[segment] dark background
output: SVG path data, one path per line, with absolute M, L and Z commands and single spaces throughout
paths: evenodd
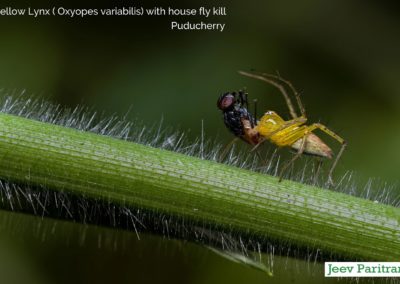
M 216 109 L 216 100 L 221 93 L 246 87 L 251 97 L 259 99 L 259 110 L 275 110 L 285 118 L 289 118 L 285 103 L 277 91 L 264 83 L 239 76 L 236 71 L 253 69 L 273 73 L 277 71 L 300 90 L 310 121 L 324 123 L 346 139 L 350 145 L 338 166 L 337 177 L 353 170 L 359 179 L 361 188 L 370 177 L 387 182 L 397 190 L 398 172 L 400 165 L 400 79 L 400 22 L 398 5 L 383 1 L 255 1 L 251 0 L 214 3 L 210 1 L 175 1 L 169 4 L 146 1 L 144 7 L 164 6 L 192 8 L 216 6 L 227 6 L 228 16 L 205 19 L 180 17 L 88 17 L 84 18 L 50 17 L 0 17 L 0 85 L 3 94 L 25 90 L 33 96 L 46 96 L 50 101 L 73 107 L 81 103 L 110 114 L 124 115 L 131 108 L 128 118 L 141 120 L 146 124 L 158 123 L 163 116 L 165 125 L 190 132 L 192 139 L 200 135 L 203 119 L 206 136 L 212 139 L 216 137 L 223 143 L 230 141 L 231 136 L 223 125 L 220 112 Z M 65 245 L 64 234 L 59 234 L 59 243 L 39 242 L 33 237 L 28 249 L 21 248 L 18 242 L 14 254 L 23 250 L 22 260 L 14 266 L 24 271 L 26 267 L 50 283 L 60 282 L 58 270 L 79 268 L 90 257 L 93 264 L 65 276 L 67 281 L 104 280 L 106 272 L 121 281 L 116 274 L 149 275 L 164 272 L 159 267 L 185 275 L 184 280 L 171 275 L 165 279 L 175 283 L 217 283 L 228 278 L 231 283 L 239 283 L 250 279 L 254 283 L 267 281 L 259 272 L 238 266 L 222 259 L 205 249 L 188 244 L 167 241 L 151 236 L 140 242 L 132 242 L 130 252 L 123 251 L 124 258 L 110 250 L 84 246 L 78 249 L 77 255 L 84 255 L 84 262 L 73 262 L 74 256 L 69 253 L 76 243 Z M 170 20 L 226 22 L 225 31 L 170 31 Z M 91 8 L 142 5 L 136 2 L 65 2 L 53 5 L 75 8 Z M 0 6 L 49 8 L 49 3 L 15 1 Z M 52 268 L 47 267 L 44 260 L 55 259 Z M 127 258 L 134 263 L 149 263 L 144 266 L 133 264 L 129 267 Z M 325 138 L 337 152 L 335 141 Z M 156 259 L 164 259 L 163 264 L 152 263 Z M 141 259 L 134 253 L 138 250 L 142 251 Z M 154 243 L 163 246 L 161 250 L 154 248 Z M 71 235 L 80 230 L 71 228 Z M 132 278 L 126 277 L 127 283 L 133 282 Z M 12 236 L 15 228 L 8 231 Z M 141 270 L 152 265 L 152 269 Z

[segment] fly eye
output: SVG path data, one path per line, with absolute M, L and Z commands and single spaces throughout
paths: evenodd
M 221 96 L 220 97 L 217 102 L 217 107 L 222 110 L 225 110 L 233 106 L 235 102 L 235 96 L 230 93 L 226 93 Z

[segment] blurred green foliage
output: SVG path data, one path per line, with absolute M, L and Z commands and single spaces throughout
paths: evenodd
M 166 240 L 159 237 L 141 233 L 140 241 L 134 232 L 121 231 L 113 229 L 86 225 L 50 219 L 41 219 L 37 217 L 11 212 L 0 211 L 1 232 L 0 243 L 0 271 L 7 281 L 2 283 L 150 283 L 263 283 L 291 283 L 300 281 L 306 283 L 322 283 L 323 279 L 323 263 L 315 263 L 313 258 L 309 260 L 294 260 L 289 258 L 274 256 L 274 277 L 269 276 L 259 270 L 229 261 L 208 249 L 204 247 L 191 243 L 174 240 Z M 330 278 L 325 283 L 336 283 L 336 279 Z M 263 261 L 270 256 L 262 255 Z
M 221 18 L 210 18 L 209 21 L 226 22 L 225 32 L 173 32 L 169 30 L 169 21 L 173 18 L 163 17 L 152 18 L 116 17 L 73 18 L 51 17 L 37 19 L 25 17 L 0 17 L 0 87 L 6 90 L 25 90 L 28 94 L 45 95 L 52 101 L 71 106 L 82 102 L 99 110 L 124 115 L 131 105 L 130 118 L 142 120 L 147 124 L 158 123 L 163 115 L 165 125 L 188 131 L 194 137 L 199 136 L 203 118 L 207 138 L 219 137 L 223 144 L 232 138 L 225 128 L 215 105 L 217 98 L 222 92 L 247 88 L 251 98 L 258 98 L 260 110 L 274 110 L 286 117 L 288 113 L 283 100 L 276 90 L 260 82 L 239 76 L 236 71 L 254 69 L 267 72 L 279 71 L 283 77 L 290 80 L 300 91 L 311 121 L 319 121 L 326 124 L 348 140 L 349 146 L 338 167 L 338 175 L 352 169 L 365 180 L 375 176 L 391 183 L 398 181 L 400 164 L 400 67 L 399 6 L 385 1 L 320 1 L 316 0 L 296 1 L 225 1 L 218 4 L 227 7 L 228 16 Z M 146 249 L 145 241 L 135 244 L 143 253 L 140 260 L 134 252 L 129 256 L 134 263 L 130 266 L 125 258 L 102 251 L 93 252 L 88 247 L 75 249 L 79 258 L 85 253 L 84 261 L 93 262 L 94 270 L 109 269 L 111 273 L 141 272 L 143 268 L 138 263 L 154 265 L 154 259 L 163 259 L 169 270 L 177 270 L 176 274 L 186 278 L 176 278 L 174 283 L 217 283 L 227 279 L 232 268 L 235 272 L 230 283 L 242 283 L 237 266 L 218 260 L 208 252 L 190 246 L 182 251 L 180 243 L 169 248 L 165 241 L 153 240 L 175 256 L 167 256 L 155 249 Z M 51 254 L 58 266 L 70 267 L 69 248 L 61 243 L 55 245 L 45 242 L 41 244 L 33 243 L 20 257 L 24 264 L 28 257 L 35 266 L 46 266 L 40 259 L 40 254 Z M 64 7 L 114 7 L 115 3 L 104 1 L 89 1 L 85 3 L 69 1 Z M 173 7 L 213 6 L 216 2 L 174 1 Z M 194 251 L 208 262 L 199 269 L 191 256 Z M 247 270 L 243 275 L 253 283 L 266 281 Z M 28 7 L 24 1 L 14 1 L 1 7 Z M 75 273 L 87 279 L 94 275 L 83 269 Z M 210 277 L 209 282 L 199 282 L 199 270 L 203 277 Z M 101 253 L 114 261 L 101 263 Z M 48 7 L 49 3 L 37 1 L 35 7 Z M 147 0 L 147 8 L 162 4 Z M 39 271 L 43 273 L 54 273 L 51 269 Z M 51 280 L 53 276 L 44 277 Z

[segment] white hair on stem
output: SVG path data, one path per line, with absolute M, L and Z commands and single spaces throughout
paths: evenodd
M 161 233 L 166 236 L 192 239 L 207 246 L 215 246 L 229 252 L 231 258 L 237 251 L 248 258 L 248 250 L 254 252 L 266 252 L 270 256 L 266 258 L 268 269 L 272 271 L 274 253 L 296 255 L 297 248 L 291 247 L 290 243 L 272 243 L 267 240 L 255 240 L 250 236 L 240 236 L 235 233 L 214 228 L 210 229 L 209 224 L 197 225 L 181 218 L 167 216 L 163 213 L 117 205 L 109 201 L 88 199 L 84 196 L 75 196 L 62 192 L 55 192 L 42 187 L 40 191 L 28 185 L 19 185 L 2 180 L 0 184 L 1 206 L 13 210 L 30 212 L 36 215 L 53 217 L 79 221 L 83 223 L 103 223 L 104 219 L 112 220 L 105 225 L 135 230 L 138 237 L 141 231 L 151 231 Z M 65 108 L 40 99 L 31 99 L 22 94 L 18 95 L 15 93 L 5 97 L 0 103 L 0 112 L 11 114 L 44 122 L 96 133 L 142 144 L 157 148 L 165 149 L 208 160 L 223 162 L 230 165 L 276 176 L 280 158 L 276 151 L 269 155 L 266 162 L 261 160 L 257 154 L 241 150 L 236 147 L 231 148 L 223 161 L 218 161 L 223 147 L 217 140 L 206 139 L 206 131 L 202 120 L 200 137 L 191 142 L 185 132 L 168 127 L 163 128 L 163 117 L 160 123 L 147 127 L 137 121 L 128 121 L 126 117 L 108 116 L 97 112 L 83 106 L 78 106 L 72 109 Z M 397 207 L 400 205 L 399 196 L 394 195 L 394 187 L 377 180 L 370 179 L 365 186 L 358 186 L 354 173 L 348 171 L 339 181 L 335 190 Z M 298 172 L 292 168 L 287 177 L 304 183 L 315 183 L 320 186 L 324 184 L 319 180 L 314 181 L 312 164 L 307 160 L 303 169 Z M 314 250 L 310 247 L 309 259 L 322 259 L 326 256 L 318 249 Z

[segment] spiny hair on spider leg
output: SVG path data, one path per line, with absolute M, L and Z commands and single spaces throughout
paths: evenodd
M 200 224 L 181 218 L 172 217 L 156 211 L 151 211 L 114 204 L 112 202 L 68 194 L 63 192 L 55 192 L 45 188 L 35 188 L 28 184 L 19 185 L 3 180 L 0 184 L 1 208 L 16 211 L 26 212 L 36 215 L 77 221 L 86 224 L 100 224 L 113 227 L 123 228 L 136 232 L 138 239 L 141 232 L 154 232 L 170 238 L 190 239 L 206 246 L 211 246 L 234 252 L 240 251 L 267 252 L 268 256 L 272 251 L 276 254 L 294 256 L 304 255 L 304 251 L 292 246 L 290 242 L 280 242 L 266 238 L 261 240 L 253 236 L 227 231 L 207 223 Z M 99 113 L 81 105 L 71 109 L 66 108 L 38 99 L 31 99 L 23 95 L 14 94 L 4 97 L 0 104 L 0 111 L 40 121 L 96 133 L 155 147 L 169 150 L 209 160 L 220 162 L 220 155 L 224 148 L 219 142 L 218 138 L 210 139 L 206 138 L 206 121 L 203 125 L 201 136 L 193 141 L 189 139 L 186 133 L 163 125 L 163 120 L 149 127 L 137 121 L 128 121 L 126 117 L 120 118 L 116 116 L 107 117 L 105 113 Z M 266 174 L 277 175 L 280 159 L 276 151 L 271 151 L 262 160 L 258 155 L 232 147 L 222 162 L 234 166 L 260 172 Z M 399 206 L 399 198 L 394 198 L 388 185 L 378 194 L 373 190 L 375 181 L 370 180 L 362 191 L 357 185 L 353 173 L 347 173 L 339 182 L 336 190 L 346 192 L 353 195 L 366 197 L 378 202 Z M 306 183 L 324 184 L 321 180 L 315 182 L 312 175 L 307 174 L 312 171 L 311 163 L 307 162 L 301 171 L 292 170 L 288 177 Z M 333 257 L 325 254 L 316 248 L 310 248 L 315 254 L 315 259 L 321 259 Z

